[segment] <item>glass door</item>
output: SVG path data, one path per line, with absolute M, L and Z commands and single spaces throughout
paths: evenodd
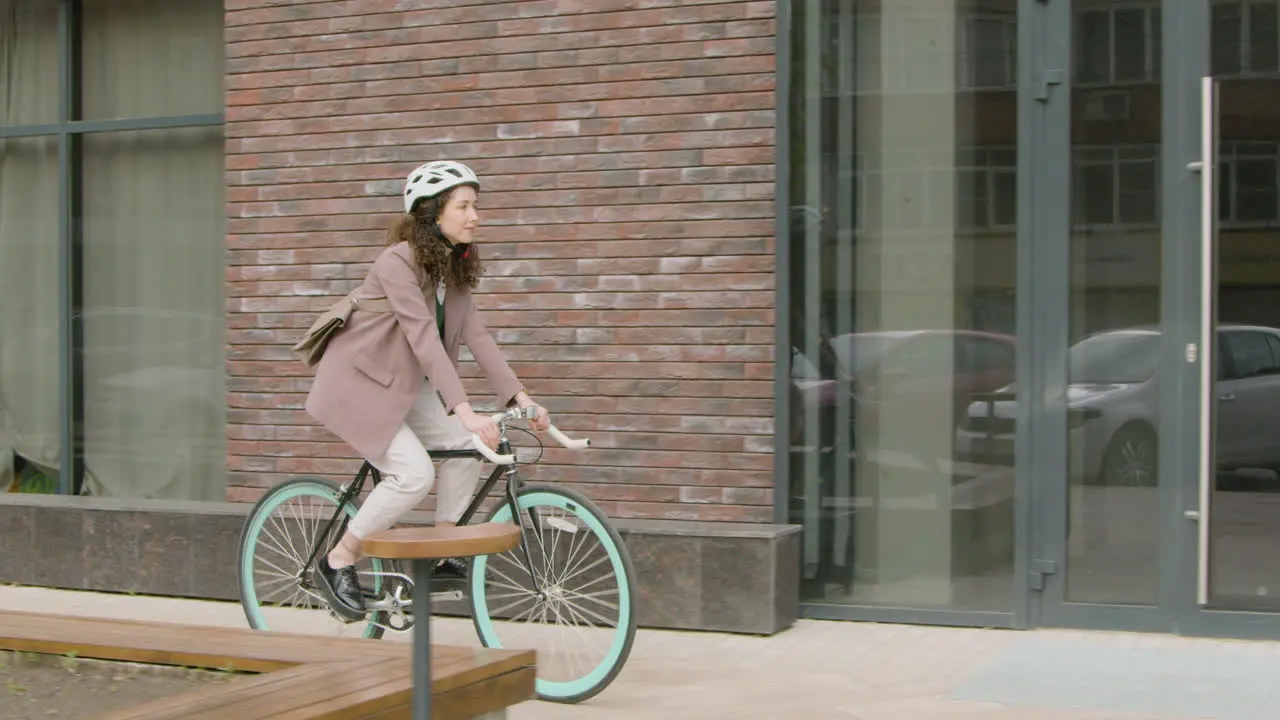
M 1190 161 L 1200 198 L 1192 206 L 1198 231 L 1184 252 L 1198 305 L 1183 319 L 1192 339 L 1185 347 L 1200 349 L 1196 362 L 1186 361 L 1185 415 L 1179 422 L 1189 450 L 1183 489 L 1183 546 L 1195 575 L 1184 582 L 1184 592 L 1194 595 L 1191 625 L 1213 634 L 1280 634 L 1276 617 L 1259 614 L 1280 611 L 1280 4 L 1273 0 L 1233 0 L 1196 5 L 1205 21 L 1207 51 L 1198 53 L 1203 68 L 1194 93 L 1188 93 L 1188 115 L 1198 119 L 1199 156 Z
M 1170 222 L 1163 181 L 1171 140 L 1178 130 L 1165 111 L 1171 99 L 1167 67 L 1171 15 L 1178 15 L 1180 0 L 1073 0 L 1048 4 L 1041 78 L 1048 84 L 1057 69 L 1063 86 L 1045 92 L 1041 167 L 1051 189 L 1038 207 L 1035 224 L 1042 269 L 1036 282 L 1045 311 L 1032 339 L 1043 378 L 1034 383 L 1045 399 L 1030 411 L 1038 545 L 1031 560 L 1035 624 L 1139 630 L 1159 628 L 1167 615 L 1162 589 L 1164 498 L 1171 484 L 1160 457 L 1167 438 L 1160 397 L 1169 380 L 1160 373 L 1170 320 L 1164 300 L 1168 292 L 1166 250 L 1178 223 Z

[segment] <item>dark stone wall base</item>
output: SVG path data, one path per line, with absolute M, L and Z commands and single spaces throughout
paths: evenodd
M 238 600 L 236 573 L 239 539 L 249 506 L 231 503 L 131 500 L 29 495 L 0 495 L 0 583 L 222 600 Z M 797 617 L 799 600 L 800 526 L 643 520 L 615 521 L 629 549 L 636 574 L 640 627 L 717 631 L 769 635 L 790 627 Z M 414 514 L 409 523 L 429 522 L 430 515 Z

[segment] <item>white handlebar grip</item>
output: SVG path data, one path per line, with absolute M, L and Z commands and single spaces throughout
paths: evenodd
M 578 450 L 586 448 L 590 446 L 590 439 L 571 439 L 553 425 L 548 428 L 548 433 L 561 444 L 566 448 Z
M 514 464 L 516 458 L 514 454 L 508 455 L 501 455 L 495 452 L 488 447 L 479 436 L 473 433 L 472 438 L 475 448 L 492 463 L 500 465 L 507 465 Z

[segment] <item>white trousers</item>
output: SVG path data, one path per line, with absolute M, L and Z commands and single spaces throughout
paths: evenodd
M 410 411 L 382 457 L 368 460 L 383 474 L 383 481 L 375 487 L 350 523 L 349 529 L 357 537 L 363 539 L 369 534 L 390 528 L 426 498 L 436 481 L 436 472 L 428 450 L 453 450 L 471 447 L 471 434 L 462 425 L 458 417 L 448 415 L 436 393 L 429 383 L 425 383 Z M 476 459 L 456 458 L 442 461 L 439 468 L 439 486 L 435 518 L 437 522 L 457 522 L 474 496 L 482 464 Z

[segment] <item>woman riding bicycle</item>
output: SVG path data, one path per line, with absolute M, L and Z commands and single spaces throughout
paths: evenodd
M 316 564 L 316 583 L 338 615 L 353 622 L 365 616 L 365 602 L 354 565 L 362 556 L 362 537 L 389 528 L 424 500 L 437 480 L 427 448 L 452 450 L 468 448 L 474 434 L 492 449 L 498 446 L 498 427 L 490 417 L 474 412 L 457 371 L 460 345 L 465 343 L 505 406 L 537 407 L 536 429 L 550 427 L 549 413 L 532 401 L 508 365 L 473 304 L 472 293 L 483 271 L 472 237 L 477 223 L 478 178 L 465 164 L 435 160 L 418 167 L 408 176 L 403 193 L 405 212 L 390 230 L 387 244 L 356 293 L 358 298 L 387 298 L 391 313 L 355 311 L 342 331 L 333 337 L 316 367 L 315 379 L 305 407 L 309 414 L 376 467 L 386 478 L 372 491 L 333 550 Z M 460 518 L 475 491 L 481 467 L 478 459 L 449 459 L 440 464 L 436 525 L 453 525 Z M 438 566 L 436 573 L 465 578 L 466 566 L 451 558 Z

